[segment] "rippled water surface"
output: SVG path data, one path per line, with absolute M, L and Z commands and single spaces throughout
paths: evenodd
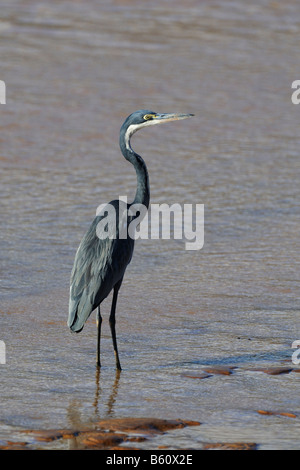
M 299 107 L 291 103 L 291 83 L 299 78 L 299 46 L 300 16 L 298 2 L 214 0 L 160 1 L 54 1 L 12 0 L 2 2 L 0 28 L 0 79 L 7 83 L 7 105 L 0 104 L 1 227 L 0 306 L 0 339 L 6 342 L 7 364 L 1 366 L 0 440 L 14 440 L 19 430 L 77 427 L 104 417 L 142 416 L 199 420 L 203 424 L 160 437 L 159 443 L 175 448 L 198 448 L 202 442 L 254 441 L 262 448 L 299 449 L 299 373 L 268 375 L 256 369 L 285 366 L 293 368 L 291 343 L 300 338 L 299 302 L 300 224 Z M 117 332 L 123 372 L 116 377 L 108 319 L 111 298 L 103 303 L 102 371 L 98 379 L 95 366 L 96 330 L 94 314 L 80 335 L 71 335 L 66 325 L 70 271 L 79 241 L 93 219 L 98 205 L 122 195 L 133 197 L 136 183 L 134 169 L 123 159 L 118 146 L 118 131 L 126 115 L 141 107 L 159 112 L 194 112 L 194 119 L 148 128 L 132 138 L 132 145 L 146 160 L 150 174 L 151 202 L 205 204 L 205 244 L 201 251 L 186 251 L 183 240 L 139 240 L 118 299 Z M 230 376 L 215 374 L 205 379 L 194 378 L 208 366 L 235 366 Z M 294 413 L 297 418 L 259 415 L 258 409 Z

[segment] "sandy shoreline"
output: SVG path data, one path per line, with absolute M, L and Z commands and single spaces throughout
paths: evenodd
M 201 422 L 188 420 L 169 420 L 153 418 L 117 418 L 113 419 L 102 420 L 96 423 L 93 428 L 77 429 L 27 430 L 21 431 L 24 435 L 24 439 L 17 442 L 8 441 L 4 444 L 0 446 L 0 450 L 39 450 L 44 449 L 48 450 L 53 449 L 53 443 L 60 440 L 60 449 L 79 450 L 142 450 L 136 444 L 147 441 L 147 449 L 151 448 L 151 437 L 167 433 L 173 430 L 182 428 L 188 426 L 200 426 Z M 215 449 L 230 450 L 257 450 L 257 443 L 240 442 L 228 443 L 224 442 L 208 443 L 203 442 L 198 448 L 193 447 L 180 450 L 211 450 Z M 171 449 L 164 445 L 156 447 L 159 449 Z
M 176 438 L 167 440 L 173 445 L 159 445 L 155 439 L 159 436 L 165 436 L 175 430 L 205 424 L 194 420 L 164 419 L 145 417 L 125 417 L 121 418 L 112 418 L 99 420 L 88 425 L 81 425 L 75 428 L 29 429 L 20 429 L 17 433 L 18 437 L 13 440 L 0 441 L 0 450 L 119 450 L 171 449 L 190 450 L 211 450 L 215 449 L 228 450 L 259 450 L 260 442 L 247 442 L 239 441 L 229 442 L 225 441 L 191 443 L 191 445 L 177 447 Z M 234 375 L 239 368 L 235 366 L 216 366 L 212 367 L 206 367 L 199 373 L 182 375 L 189 379 L 200 380 L 209 378 L 215 375 L 220 376 L 227 376 Z M 299 415 L 289 410 L 275 409 L 254 409 L 257 414 L 267 419 L 273 416 L 282 417 L 286 419 L 297 419 Z M 298 373 L 300 369 L 283 366 L 275 367 L 256 368 L 252 370 L 271 376 L 285 375 L 294 372 Z

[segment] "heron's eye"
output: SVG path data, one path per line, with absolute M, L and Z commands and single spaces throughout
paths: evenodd
M 149 120 L 153 118 L 155 116 L 152 114 L 147 114 L 143 116 L 144 120 Z

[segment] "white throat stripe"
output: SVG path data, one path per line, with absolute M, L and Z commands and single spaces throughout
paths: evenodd
M 125 134 L 125 142 L 126 148 L 131 150 L 130 141 L 131 136 L 138 130 L 141 128 L 157 124 L 161 122 L 161 120 L 151 120 L 138 124 L 133 124 L 129 126 Z

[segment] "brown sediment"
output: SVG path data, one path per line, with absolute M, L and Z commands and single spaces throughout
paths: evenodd
M 279 415 L 288 417 L 295 418 L 298 416 L 294 414 L 289 412 L 280 412 Z
M 0 445 L 0 450 L 27 450 L 27 442 L 24 441 L 18 442 L 7 441 L 4 445 Z
M 279 367 L 269 367 L 271 368 L 267 368 L 253 369 L 256 371 L 263 372 L 269 375 L 274 375 L 287 374 L 293 371 L 293 368 Z
M 233 369 L 237 368 L 233 366 L 232 367 L 224 366 L 216 366 L 214 367 L 208 367 L 204 369 L 204 371 L 210 374 L 216 374 L 227 375 L 227 376 L 232 374 L 233 373 Z
M 235 443 L 209 443 L 203 444 L 202 450 L 215 450 L 217 449 L 220 450 L 256 450 L 257 448 L 257 444 L 255 443 L 233 442 Z
M 297 416 L 296 414 L 289 412 L 279 412 L 267 410 L 257 410 L 258 413 L 264 415 L 269 415 L 284 416 L 292 418 L 296 418 Z
M 274 412 L 266 410 L 257 410 L 258 413 L 264 415 L 273 415 L 274 413 Z
M 126 443 L 142 442 L 154 435 L 166 433 L 171 430 L 183 428 L 187 426 L 199 426 L 201 422 L 188 420 L 172 420 L 153 418 L 116 418 L 101 420 L 94 424 L 92 429 L 87 428 L 79 430 L 65 429 L 39 430 L 25 430 L 24 433 L 33 437 L 35 442 L 7 442 L 0 447 L 1 450 L 20 448 L 34 448 L 36 444 L 48 443 L 56 440 L 73 439 L 76 443 L 76 448 L 81 449 L 107 449 L 116 450 L 120 449 L 127 450 L 139 450 L 133 447 L 129 447 Z M 125 442 L 126 446 L 122 447 Z
M 110 449 L 114 449 L 119 448 L 124 449 L 124 447 L 121 447 L 122 443 L 127 442 L 142 442 L 146 440 L 146 437 L 140 436 L 129 436 L 124 433 L 109 432 L 101 431 L 94 431 L 85 433 L 83 439 L 82 437 L 81 443 L 85 448 Z M 134 448 L 130 447 L 131 451 Z M 128 449 L 128 446 L 125 448 Z
M 75 437 L 81 432 L 77 430 L 25 430 L 24 433 L 33 435 L 35 439 L 36 440 L 42 442 L 50 442 L 61 438 L 68 439 Z
M 101 420 L 94 424 L 93 430 L 88 428 L 80 430 L 63 429 L 41 430 L 28 430 L 22 432 L 34 437 L 34 442 L 29 443 L 25 441 L 17 442 L 12 442 L 8 441 L 4 445 L 0 446 L 0 450 L 23 450 L 37 448 L 37 445 L 45 444 L 56 440 L 73 439 L 76 449 L 95 450 L 141 450 L 137 447 L 130 446 L 131 443 L 137 443 L 147 441 L 153 436 L 165 433 L 171 430 L 183 428 L 187 426 L 199 426 L 201 423 L 197 421 L 187 420 L 170 420 L 154 418 L 116 418 Z M 199 443 L 199 449 L 208 450 L 257 450 L 258 443 L 251 442 L 216 442 L 214 443 Z M 297 417 L 294 414 L 285 412 L 276 413 L 271 411 L 258 410 L 258 413 L 268 415 L 278 414 L 291 417 Z M 159 444 L 158 449 L 168 449 L 169 446 Z
M 170 420 L 155 418 L 119 418 L 114 419 L 102 420 L 97 423 L 97 427 L 104 430 L 113 431 L 129 432 L 156 433 L 162 433 L 169 430 L 181 428 L 188 426 L 193 426 L 202 424 L 197 421 L 177 420 Z
M 232 371 L 238 367 L 235 366 L 208 366 L 198 373 L 196 374 L 182 374 L 182 377 L 197 379 L 203 379 L 211 377 L 214 375 L 225 375 L 229 376 L 234 372 Z
M 127 436 L 125 435 L 114 433 L 108 433 L 96 431 L 89 433 L 82 439 L 81 444 L 88 447 L 105 448 L 109 448 L 113 447 L 118 446 L 126 440 Z
M 203 379 L 207 378 L 212 377 L 212 374 L 209 374 L 204 372 L 196 375 L 193 375 L 183 374 L 182 377 L 196 379 Z

